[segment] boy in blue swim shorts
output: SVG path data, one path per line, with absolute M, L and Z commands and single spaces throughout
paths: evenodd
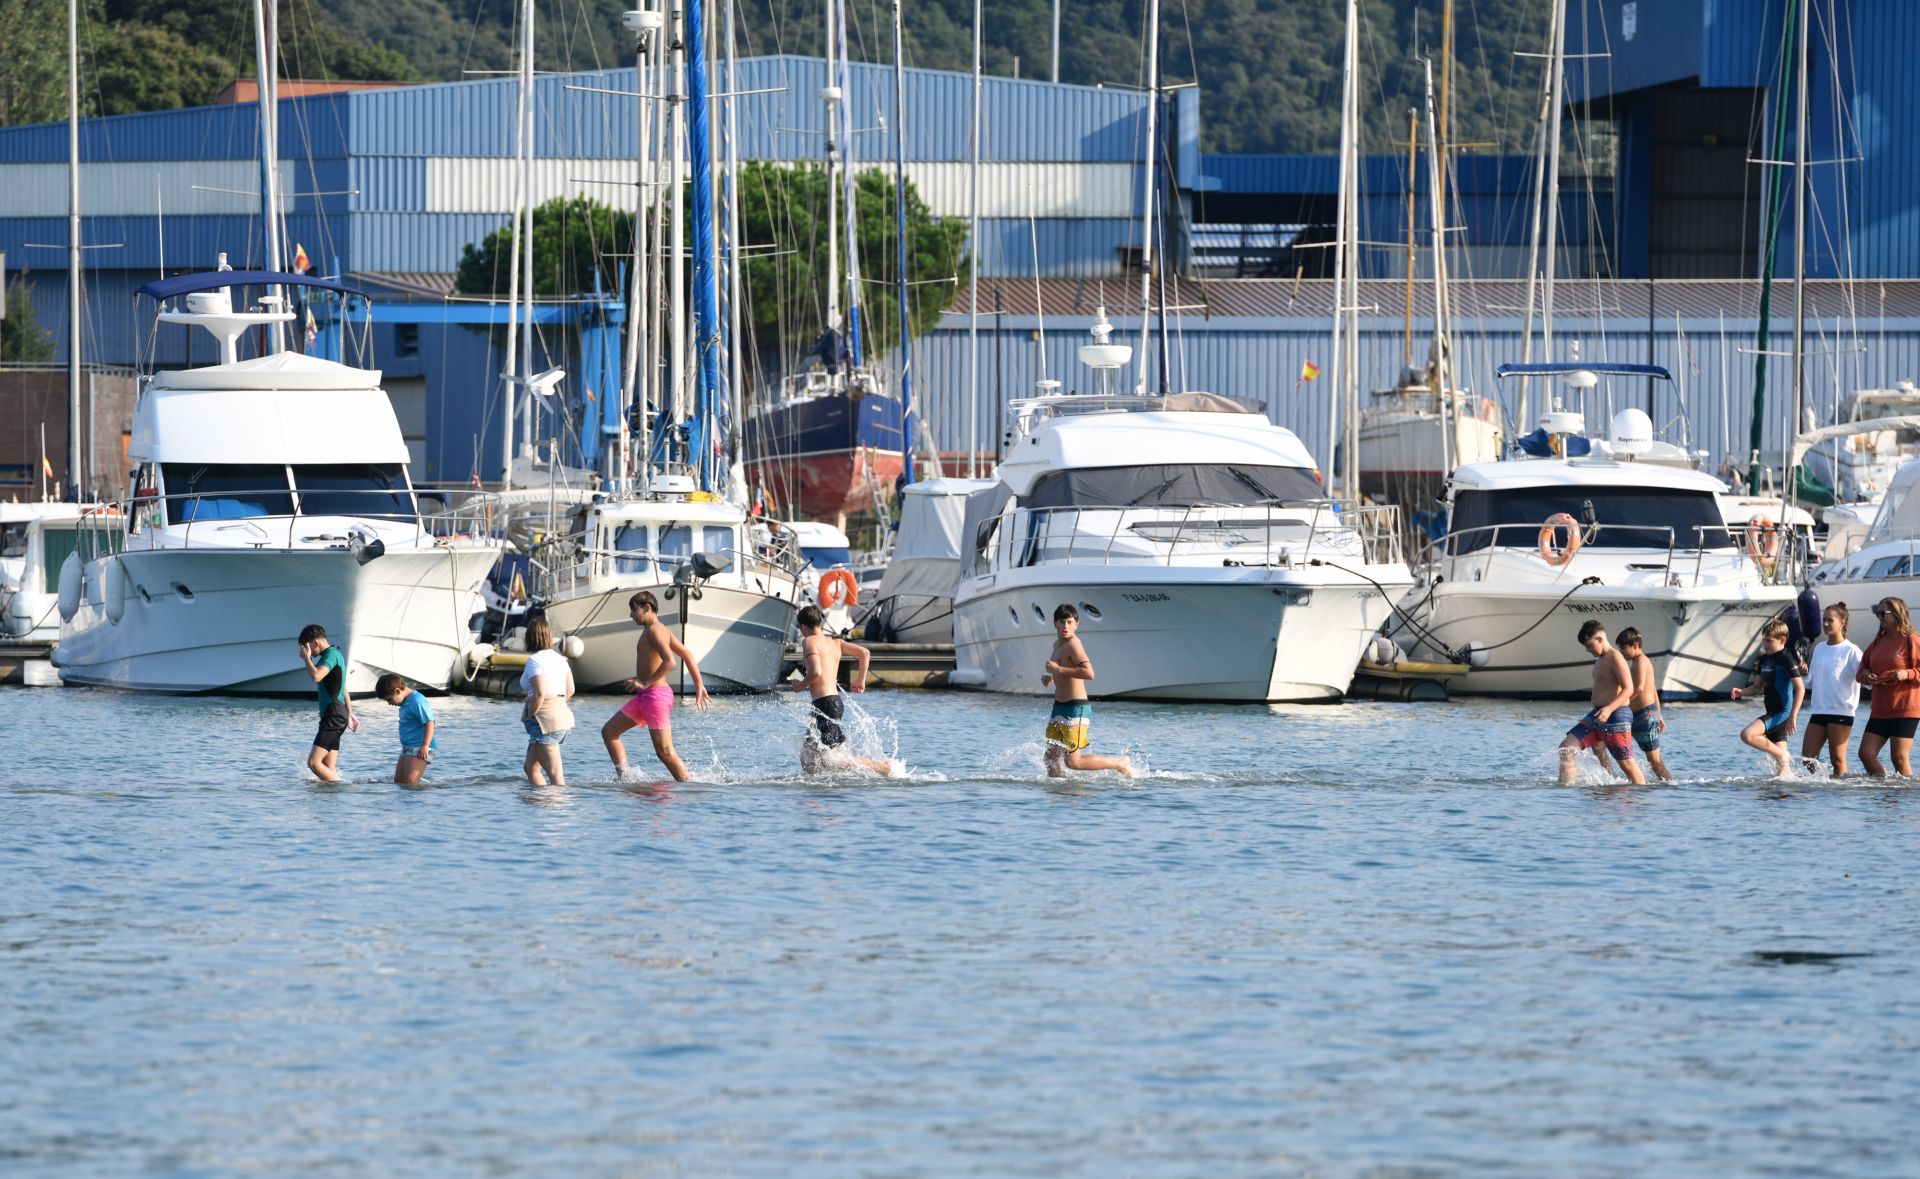
M 1775 763 L 1776 776 L 1789 777 L 1791 762 L 1786 740 L 1796 731 L 1798 713 L 1806 695 L 1805 679 L 1796 655 L 1785 650 L 1790 632 L 1786 622 L 1776 619 L 1764 625 L 1761 632 L 1760 653 L 1753 682 L 1745 692 L 1761 690 L 1766 712 L 1743 729 L 1740 736 L 1742 742 L 1769 755 Z M 1731 693 L 1733 700 L 1742 699 L 1742 689 L 1736 688 Z
M 1610 645 L 1603 623 L 1589 619 L 1578 632 L 1578 641 L 1595 658 L 1590 712 L 1571 729 L 1559 746 L 1561 785 L 1574 783 L 1577 757 L 1581 751 L 1601 745 L 1612 756 L 1631 783 L 1645 784 L 1645 777 L 1634 757 L 1632 730 L 1633 713 L 1629 705 L 1632 694 L 1632 674 L 1625 658 Z

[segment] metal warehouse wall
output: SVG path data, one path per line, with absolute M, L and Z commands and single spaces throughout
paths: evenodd
M 1560 319 L 1556 339 L 1564 356 L 1576 340 L 1585 359 L 1664 364 L 1676 377 L 1671 385 L 1641 381 L 1605 380 L 1589 413 L 1589 428 L 1602 431 L 1611 412 L 1629 405 L 1647 410 L 1664 438 L 1708 450 L 1715 465 L 1730 454 L 1744 460 L 1753 388 L 1752 321 L 1728 319 L 1725 337 L 1718 319 L 1669 320 L 1650 335 L 1645 320 Z M 1271 419 L 1295 431 L 1325 465 L 1331 370 L 1330 326 L 1325 319 L 1186 321 L 1171 356 L 1174 386 L 1267 401 Z M 1806 396 L 1819 421 L 1830 422 L 1838 396 L 1853 389 L 1920 376 L 1920 318 L 1890 320 L 1857 339 L 1864 351 L 1807 358 Z M 990 315 L 982 317 L 977 409 L 982 449 L 997 449 L 1004 405 L 1011 398 L 1031 396 L 1040 376 L 1034 317 L 1005 315 L 997 331 Z M 969 445 L 965 383 L 967 336 L 965 317 L 950 316 L 915 348 L 917 394 L 942 449 L 963 451 Z M 1455 363 L 1463 385 L 1500 403 L 1509 422 L 1517 406 L 1517 383 L 1494 381 L 1494 368 L 1521 358 L 1521 323 L 1510 319 L 1478 319 L 1458 325 Z M 1092 375 L 1077 359 L 1076 348 L 1089 341 L 1090 317 L 1077 316 L 1046 319 L 1046 372 L 1069 389 L 1089 389 Z M 1402 366 L 1401 322 L 1372 320 L 1361 327 L 1362 392 L 1390 385 Z M 1776 361 L 1769 378 L 1769 409 L 1764 448 L 1777 456 L 1786 432 L 1782 399 L 1791 385 L 1787 362 Z M 1853 348 L 1852 328 L 1840 320 L 1809 323 L 1809 351 Z M 1115 317 L 1115 342 L 1139 346 L 1138 316 Z M 1319 381 L 1296 383 L 1304 360 L 1322 367 Z M 1121 373 L 1120 388 L 1132 389 L 1139 360 Z M 1415 319 L 1416 357 L 1431 324 Z M 1790 339 L 1791 322 L 1779 321 L 1773 347 Z M 1145 360 L 1157 369 L 1157 344 Z

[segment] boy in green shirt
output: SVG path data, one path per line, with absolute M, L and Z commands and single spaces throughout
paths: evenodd
M 346 684 L 347 666 L 343 651 L 329 644 L 324 628 L 318 624 L 307 624 L 299 634 L 298 642 L 306 670 L 316 684 L 320 715 L 320 722 L 307 763 L 309 770 L 323 782 L 332 783 L 340 780 L 337 765 L 340 742 L 345 731 L 358 731 L 358 721 L 353 712 Z

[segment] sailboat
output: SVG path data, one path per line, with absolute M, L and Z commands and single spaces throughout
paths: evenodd
M 819 92 L 825 111 L 825 158 L 828 177 L 828 261 L 825 328 L 807 358 L 805 370 L 785 375 L 773 395 L 751 409 L 744 424 L 745 477 L 788 513 L 827 521 L 844 530 L 848 515 L 870 508 L 890 492 L 907 467 L 907 417 L 902 399 L 866 356 L 859 266 L 853 134 L 844 0 L 828 0 L 826 7 L 826 84 Z
M 1358 427 L 1360 491 L 1378 501 L 1399 504 L 1410 511 L 1430 509 L 1441 493 L 1446 476 L 1455 466 L 1497 460 L 1502 452 L 1503 434 L 1497 405 L 1455 385 L 1450 334 L 1451 309 L 1445 239 L 1448 158 L 1430 117 L 1426 122 L 1433 306 L 1433 329 L 1424 364 L 1416 368 L 1411 360 L 1412 312 L 1415 260 L 1413 249 L 1413 160 L 1417 153 L 1414 127 L 1409 128 L 1407 296 L 1408 362 L 1395 386 L 1374 393 L 1370 404 L 1360 412 Z M 1426 99 L 1430 114 L 1435 101 L 1429 64 Z M 1451 46 L 1443 36 L 1442 54 L 1450 54 Z M 1447 28 L 1451 27 L 1451 4 L 1448 0 Z
M 649 259 L 639 241 L 628 328 L 627 400 L 638 396 L 643 407 L 635 481 L 616 463 L 611 493 L 578 510 L 577 523 L 537 548 L 532 590 L 555 633 L 579 641 L 578 654 L 569 654 L 577 684 L 585 691 L 616 689 L 636 671 L 629 601 L 640 590 L 650 591 L 660 605 L 660 616 L 691 652 L 711 692 L 762 692 L 775 687 L 783 666 L 785 641 L 802 592 L 795 552 L 749 516 L 715 450 L 720 397 L 718 350 L 704 346 L 692 361 L 686 354 L 686 302 L 678 285 L 689 258 L 681 232 L 683 156 L 676 146 L 686 132 L 685 106 L 702 108 L 708 97 L 701 7 L 691 4 L 684 13 L 685 37 L 662 21 L 634 22 L 640 33 L 637 76 L 641 95 L 671 90 L 682 75 L 689 81 L 687 95 L 669 94 L 655 150 L 640 147 L 642 173 L 666 164 L 665 183 L 642 183 L 639 225 L 665 259 Z M 703 119 L 691 127 L 693 339 L 714 340 L 719 321 L 710 143 Z M 644 283 L 637 267 L 673 278 L 661 418 L 654 429 L 637 373 L 659 368 L 640 354 L 664 343 L 649 327 L 658 292 Z M 671 218 L 663 217 L 655 194 L 667 192 Z M 615 453 L 627 454 L 630 442 L 623 433 Z M 683 671 L 675 691 L 690 688 Z

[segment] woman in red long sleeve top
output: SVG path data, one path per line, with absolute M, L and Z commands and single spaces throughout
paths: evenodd
M 1911 777 L 1910 755 L 1916 731 L 1920 726 L 1920 637 L 1916 635 L 1903 599 L 1888 597 L 1871 609 L 1880 622 L 1880 631 L 1864 652 L 1857 680 L 1872 688 L 1871 711 L 1858 752 L 1870 776 L 1885 777 L 1885 769 L 1876 756 L 1889 741 L 1895 772 Z

